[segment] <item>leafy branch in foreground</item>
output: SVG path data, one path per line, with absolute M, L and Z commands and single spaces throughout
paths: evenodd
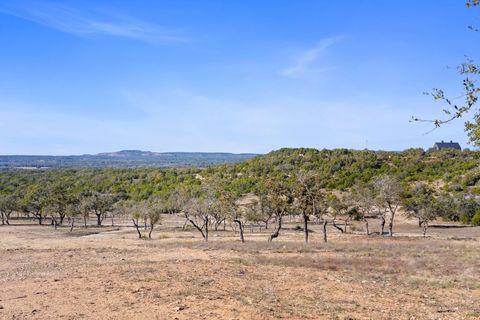
M 480 146 L 480 109 L 475 107 L 478 101 L 478 95 L 480 91 L 478 84 L 478 80 L 480 73 L 480 67 L 473 59 L 466 57 L 465 61 L 457 67 L 457 71 L 462 78 L 462 93 L 458 96 L 453 98 L 449 98 L 442 89 L 435 88 L 430 92 L 424 94 L 432 96 L 435 101 L 440 101 L 444 105 L 443 112 L 446 117 L 439 119 L 424 119 L 412 116 L 411 121 L 432 123 L 434 126 L 428 133 L 433 131 L 441 126 L 463 117 L 474 110 L 472 121 L 465 121 L 465 129 L 472 144 L 476 146 Z M 480 0 L 467 0 L 466 4 L 467 8 L 471 8 L 480 4 Z M 478 30 L 469 25 L 469 29 L 477 32 Z M 461 102 L 456 101 L 461 100 Z

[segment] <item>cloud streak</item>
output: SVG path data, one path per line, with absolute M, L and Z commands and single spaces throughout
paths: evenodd
M 318 66 L 318 61 L 328 50 L 332 46 L 340 41 L 340 37 L 329 37 L 323 39 L 317 43 L 314 47 L 306 50 L 299 54 L 292 65 L 282 70 L 281 74 L 288 77 L 297 78 L 303 77 L 309 75 L 313 75 L 321 73 L 327 70 L 331 69 L 331 67 L 322 67 Z
M 125 15 L 120 16 L 96 11 L 82 11 L 74 8 L 59 4 L 47 2 L 36 2 L 22 3 L 14 1 L 4 2 L 0 0 L 0 14 L 3 14 L 12 16 L 48 27 L 62 32 L 84 37 L 100 36 L 121 37 L 153 44 L 161 44 L 189 42 L 189 39 L 178 30 L 166 28 L 139 20 Z

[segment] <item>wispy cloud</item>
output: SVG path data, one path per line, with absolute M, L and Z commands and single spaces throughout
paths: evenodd
M 317 61 L 326 53 L 328 49 L 338 42 L 340 41 L 341 37 L 329 37 L 323 39 L 316 44 L 313 48 L 310 48 L 298 54 L 293 64 L 286 68 L 281 71 L 282 75 L 295 78 L 309 75 L 313 75 L 321 73 L 332 68 L 327 66 L 320 66 Z
M 87 11 L 78 9 L 60 4 L 43 1 L 39 2 L 35 2 L 0 1 L 0 14 L 10 15 L 70 34 L 87 37 L 90 36 L 101 36 L 122 37 L 155 44 L 177 43 L 190 41 L 180 30 L 166 28 L 158 25 L 145 22 L 126 15 L 121 15 L 96 11 Z

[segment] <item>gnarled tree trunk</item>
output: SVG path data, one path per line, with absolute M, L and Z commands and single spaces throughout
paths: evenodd
M 152 239 L 152 234 L 154 227 L 154 225 L 152 224 L 150 224 L 150 228 L 148 236 L 149 239 Z
M 269 236 L 268 241 L 268 242 L 272 242 L 273 239 L 277 238 L 282 227 L 282 220 L 283 216 L 280 214 L 281 215 L 277 215 L 276 222 L 276 227 L 273 233 Z
M 309 237 L 308 223 L 309 219 L 308 214 L 304 213 L 303 215 L 304 229 L 304 237 L 305 243 L 308 243 Z
M 393 235 L 393 226 L 395 213 L 393 213 L 395 212 L 391 213 L 391 217 L 389 223 L 389 236 L 392 237 Z
M 332 225 L 338 230 L 342 233 L 344 233 L 344 231 L 341 227 L 336 224 L 335 219 L 332 220 Z
M 327 241 L 327 223 L 328 223 L 326 219 L 324 219 L 323 224 L 323 237 L 325 244 Z
M 99 228 L 102 224 L 102 214 L 100 213 L 95 212 L 97 213 L 95 213 L 97 217 L 97 226 L 99 226 Z
M 204 219 L 204 224 L 202 227 L 198 226 L 196 222 L 192 219 L 188 218 L 188 221 L 200 232 L 202 236 L 205 241 L 208 241 L 208 236 L 209 228 L 208 230 L 209 219 L 210 218 L 206 217 Z
M 385 218 L 382 214 L 382 216 L 380 216 L 380 226 L 379 235 L 382 236 L 383 236 L 384 232 L 385 224 Z
M 243 226 L 242 222 L 238 219 L 234 219 L 233 221 L 238 224 L 239 228 L 240 235 L 240 239 L 242 243 L 245 242 L 244 237 L 244 233 Z
M 63 222 L 66 215 L 65 212 L 59 212 L 59 224 L 62 225 L 63 225 Z
M 428 223 L 429 222 L 425 221 L 422 223 L 423 227 L 423 237 L 426 238 L 426 235 L 428 227 Z
M 13 212 L 5 212 L 5 221 L 7 225 L 10 225 L 10 217 L 12 213 Z
M 140 231 L 140 227 L 138 223 L 139 222 L 134 219 L 132 219 L 132 220 L 137 232 L 140 239 L 142 238 L 142 235 Z

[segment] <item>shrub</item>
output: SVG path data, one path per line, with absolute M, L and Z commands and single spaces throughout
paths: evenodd
M 480 172 L 476 171 L 477 172 L 472 172 L 466 175 L 463 179 L 463 183 L 467 186 L 475 186 L 478 182 L 480 179 Z
M 480 209 L 478 210 L 477 210 L 475 214 L 472 218 L 471 220 L 471 224 L 475 226 L 480 226 Z

